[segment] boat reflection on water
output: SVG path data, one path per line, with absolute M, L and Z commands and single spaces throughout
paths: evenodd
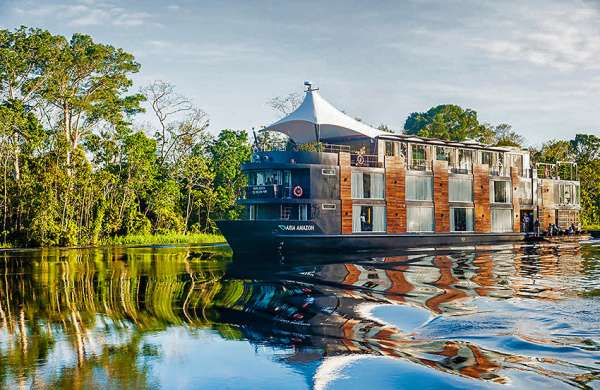
M 153 370 L 167 359 L 146 337 L 174 328 L 215 330 L 224 340 L 240 340 L 282 351 L 273 358 L 279 363 L 302 371 L 308 385 L 321 389 L 337 378 L 338 373 L 357 359 L 368 357 L 386 358 L 414 364 L 431 371 L 484 382 L 517 383 L 527 378 L 582 387 L 599 379 L 597 362 L 600 358 L 600 332 L 594 328 L 600 309 L 585 313 L 587 322 L 578 319 L 580 312 L 568 312 L 575 302 L 584 301 L 584 306 L 598 301 L 584 296 L 599 290 L 600 247 L 572 244 L 567 246 L 491 248 L 487 251 L 406 253 L 387 256 L 324 257 L 271 259 L 230 258 L 226 253 L 198 248 L 143 248 L 5 253 L 1 261 L 0 294 L 0 385 L 77 387 L 93 385 L 120 387 L 147 387 L 153 385 Z M 571 324 L 563 316 L 573 315 Z M 545 327 L 562 331 L 539 330 Z

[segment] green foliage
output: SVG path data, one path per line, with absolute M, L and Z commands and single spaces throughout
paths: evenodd
M 535 162 L 554 163 L 561 161 L 571 161 L 576 162 L 580 181 L 580 198 L 582 210 L 581 215 L 581 221 L 583 225 L 587 227 L 600 224 L 600 137 L 590 134 L 577 134 L 572 141 L 554 140 L 545 143 L 539 151 L 535 150 L 532 151 L 532 157 Z
M 131 116 L 141 111 L 144 95 L 128 93 L 132 83 L 131 76 L 141 68 L 131 54 L 112 46 L 95 42 L 87 35 L 75 34 L 70 39 L 41 30 L 22 27 L 14 31 L 0 30 L 0 229 L 0 245 L 57 246 L 93 245 L 123 237 L 170 237 L 190 231 L 197 233 L 216 231 L 214 219 L 236 217 L 239 213 L 235 200 L 246 181 L 239 168 L 242 161 L 250 160 L 250 148 L 246 132 L 225 130 L 214 139 L 206 130 L 209 121 L 204 111 L 190 107 L 189 101 L 181 97 L 152 103 L 175 112 L 185 108 L 186 116 L 174 118 L 161 117 L 164 131 L 132 131 Z M 153 90 L 160 100 L 163 92 L 172 93 L 172 85 L 155 82 Z
M 479 123 L 476 111 L 469 109 L 464 109 L 456 105 L 447 104 L 434 107 L 423 113 L 411 113 L 405 123 L 404 127 L 406 134 L 416 135 L 424 137 L 438 138 L 457 141 L 461 141 L 467 139 L 474 139 L 482 142 L 488 135 L 488 129 L 483 125 Z

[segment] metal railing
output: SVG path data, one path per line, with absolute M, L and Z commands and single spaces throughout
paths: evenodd
M 578 167 L 576 162 L 570 162 L 560 161 L 554 164 L 550 163 L 537 163 L 536 165 L 537 177 L 543 179 L 566 180 L 579 180 L 578 173 Z
M 282 185 L 272 184 L 266 184 L 264 185 L 250 185 L 245 187 L 244 195 L 244 199 L 276 198 L 288 199 L 293 197 L 292 187 Z
M 415 158 L 411 159 L 408 165 L 408 169 L 410 170 L 419 171 L 431 171 L 432 169 L 432 162 L 425 159 L 413 159 Z
M 502 165 L 497 165 L 495 166 L 491 166 L 489 171 L 491 176 L 502 176 L 507 177 L 505 176 L 510 176 L 510 167 L 509 167 Z
M 324 143 L 320 146 L 322 146 L 322 151 L 325 152 L 335 153 L 342 152 L 350 152 L 351 150 L 350 146 L 348 145 L 344 145 L 330 144 Z
M 351 155 L 351 165 L 359 167 L 382 167 L 383 163 L 378 160 L 378 156 L 374 155 L 369 155 L 356 153 Z
M 465 164 L 461 165 L 453 165 L 449 166 L 449 172 L 459 174 L 468 174 L 472 173 L 473 169 L 472 168 L 473 164 Z

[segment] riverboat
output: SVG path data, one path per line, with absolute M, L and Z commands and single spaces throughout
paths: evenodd
M 532 164 L 529 151 L 521 148 L 490 146 L 471 140 L 459 142 L 386 132 L 376 129 L 341 112 L 323 98 L 311 83 L 306 83 L 305 99 L 295 111 L 262 130 L 283 133 L 299 146 L 290 150 L 255 150 L 250 161 L 241 166 L 248 179 L 248 185 L 238 202 L 245 210 L 243 220 L 218 220 L 218 227 L 235 252 L 347 252 L 420 248 L 450 248 L 522 241 L 535 237 L 548 230 L 555 231 L 579 228 L 580 188 L 576 163 Z M 309 143 L 316 151 L 305 151 Z

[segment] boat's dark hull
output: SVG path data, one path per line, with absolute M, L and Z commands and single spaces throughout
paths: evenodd
M 521 233 L 417 233 L 395 234 L 378 233 L 366 234 L 322 234 L 317 226 L 311 223 L 304 222 L 252 221 L 218 221 L 218 226 L 234 252 L 271 253 L 275 252 L 290 253 L 331 252 L 349 253 L 363 251 L 386 251 L 404 249 L 444 248 L 487 245 L 516 242 L 525 240 L 526 235 Z

